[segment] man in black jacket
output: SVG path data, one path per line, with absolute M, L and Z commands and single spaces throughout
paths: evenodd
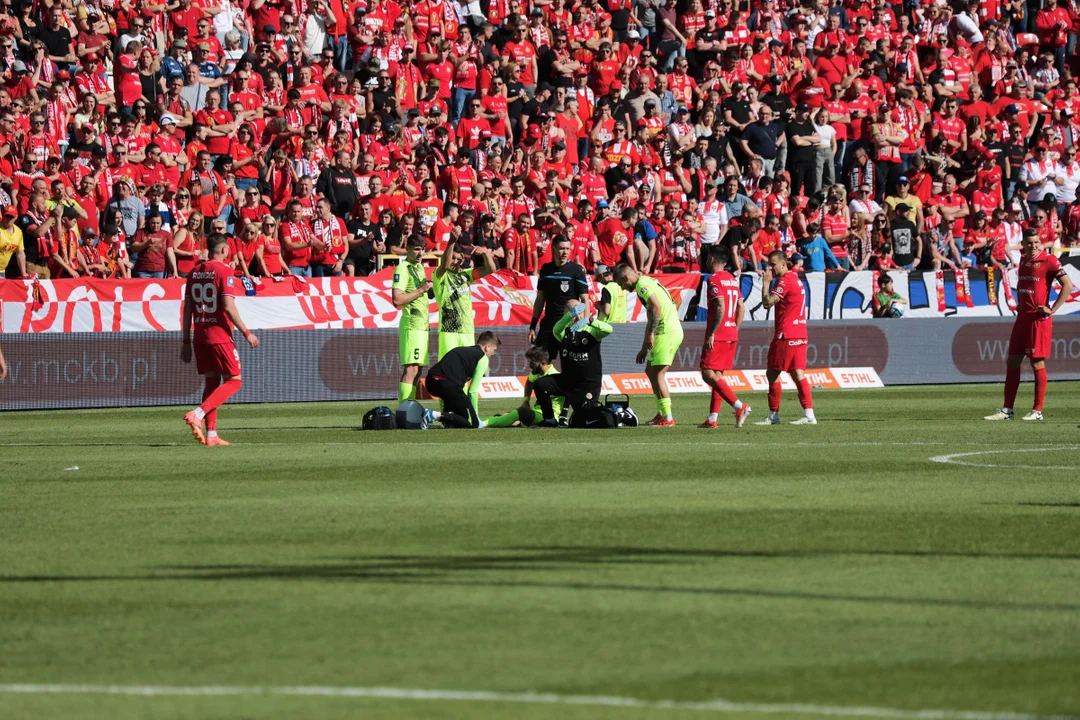
M 347 151 L 339 151 L 334 158 L 334 164 L 321 172 L 316 185 L 316 193 L 330 201 L 333 214 L 343 220 L 347 220 L 359 197 L 355 174 L 349 166 L 349 156 Z

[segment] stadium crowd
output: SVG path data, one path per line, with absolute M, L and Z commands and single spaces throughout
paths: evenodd
M 770 252 L 779 249 L 801 270 L 930 269 L 1016 265 L 1023 229 L 1036 228 L 1045 247 L 1071 247 L 1080 232 L 1079 96 L 1073 78 L 1080 0 L 980 0 L 927 3 L 850 0 L 416 0 L 0 0 L 0 266 L 8 277 L 184 277 L 206 253 L 209 233 L 229 236 L 227 262 L 239 275 L 366 275 L 378 269 L 381 255 L 405 256 L 408 238 L 422 236 L 428 255 L 438 255 L 452 241 L 465 252 L 528 275 L 549 261 L 558 234 L 572 240 L 571 259 L 588 269 L 625 262 L 636 272 L 698 271 L 710 245 L 730 248 L 730 270 L 763 272 Z

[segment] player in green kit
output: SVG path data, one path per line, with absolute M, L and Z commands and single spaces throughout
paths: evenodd
M 678 308 L 666 289 L 659 281 L 640 274 L 623 262 L 614 269 L 614 279 L 623 290 L 635 292 L 647 311 L 647 324 L 642 348 L 636 359 L 638 363 L 646 362 L 646 372 L 657 400 L 658 413 L 647 425 L 663 427 L 674 427 L 675 423 L 671 411 L 670 393 L 666 381 L 667 370 L 674 360 L 683 339 L 683 332 L 678 316 Z
M 452 236 L 433 276 L 435 297 L 439 308 L 439 347 L 438 356 L 440 360 L 451 350 L 457 347 L 468 347 L 475 344 L 471 290 L 471 283 L 496 271 L 491 249 L 477 248 L 474 254 L 483 258 L 483 267 L 465 269 L 466 255 L 457 243 L 458 238 Z M 455 225 L 455 232 L 460 233 L 459 227 Z
M 402 311 L 399 327 L 399 346 L 402 368 L 398 397 L 399 402 L 416 399 L 417 387 L 420 376 L 420 369 L 427 364 L 430 329 L 429 324 L 429 295 L 432 285 L 420 260 L 426 248 L 426 240 L 417 234 L 409 238 L 406 243 L 407 256 L 396 267 L 392 285 L 392 303 Z
M 525 352 L 525 358 L 531 371 L 524 389 L 524 397 L 520 407 L 506 414 L 486 419 L 484 425 L 490 428 L 510 427 L 517 423 L 524 427 L 532 426 L 538 422 L 541 417 L 540 412 L 532 407 L 530 403 L 535 384 L 540 378 L 558 374 L 558 370 L 551 364 L 548 351 L 545 347 L 535 346 Z M 551 399 L 555 414 L 560 414 L 566 399 L 562 396 L 558 396 Z

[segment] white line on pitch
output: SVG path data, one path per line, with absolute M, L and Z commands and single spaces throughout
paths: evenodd
M 929 458 L 932 462 L 972 467 L 1008 469 L 1055 470 L 1078 470 L 1080 466 L 1040 466 L 972 462 L 955 459 L 959 458 L 1013 453 L 1023 453 L 1077 450 L 1080 446 L 1070 445 L 1064 446 L 1037 448 L 1005 449 L 967 452 L 936 456 Z
M 627 449 L 637 446 L 673 446 L 762 447 L 820 447 L 821 442 L 716 442 L 702 441 L 630 442 L 619 449 Z M 196 442 L 99 442 L 88 440 L 84 442 L 56 443 L 46 442 L 0 443 L 0 447 L 171 447 L 197 446 Z M 1002 442 L 987 443 L 977 442 L 915 441 L 910 442 L 848 441 L 844 442 L 830 442 L 829 446 L 850 447 L 916 447 L 949 445 L 955 447 L 1001 447 Z M 354 442 L 335 441 L 313 442 L 241 442 L 233 443 L 238 447 L 352 446 L 365 448 L 375 446 L 403 447 L 405 443 L 375 441 L 371 442 L 360 441 Z M 517 448 L 526 449 L 533 446 L 557 447 L 598 447 L 596 442 L 566 441 L 541 441 L 515 442 L 479 439 L 469 445 L 502 446 L 513 446 Z M 443 442 L 421 442 L 408 442 L 407 446 L 425 446 L 456 447 L 459 443 Z M 1062 446 L 1054 449 L 1067 449 L 1073 446 Z M 266 428 L 269 433 L 275 428 Z
M 1038 715 L 1022 713 L 927 709 L 923 710 L 906 710 L 897 708 L 739 702 L 720 699 L 704 701 L 647 700 L 629 697 L 607 696 L 564 695 L 549 693 L 509 693 L 490 691 L 466 691 L 373 687 L 267 686 L 263 687 L 191 686 L 44 685 L 39 684 L 0 684 L 0 694 L 82 694 L 150 697 L 173 696 L 259 696 L 348 697 L 399 700 L 586 706 L 723 713 L 798 714 L 828 716 L 894 718 L 901 720 L 1080 720 L 1077 716 L 1059 715 Z

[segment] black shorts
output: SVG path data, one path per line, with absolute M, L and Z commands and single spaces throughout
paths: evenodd
M 534 345 L 545 348 L 548 351 L 550 360 L 553 364 L 559 356 L 561 348 L 561 343 L 553 336 L 553 328 L 546 328 L 541 326 L 537 331 L 537 336 Z

